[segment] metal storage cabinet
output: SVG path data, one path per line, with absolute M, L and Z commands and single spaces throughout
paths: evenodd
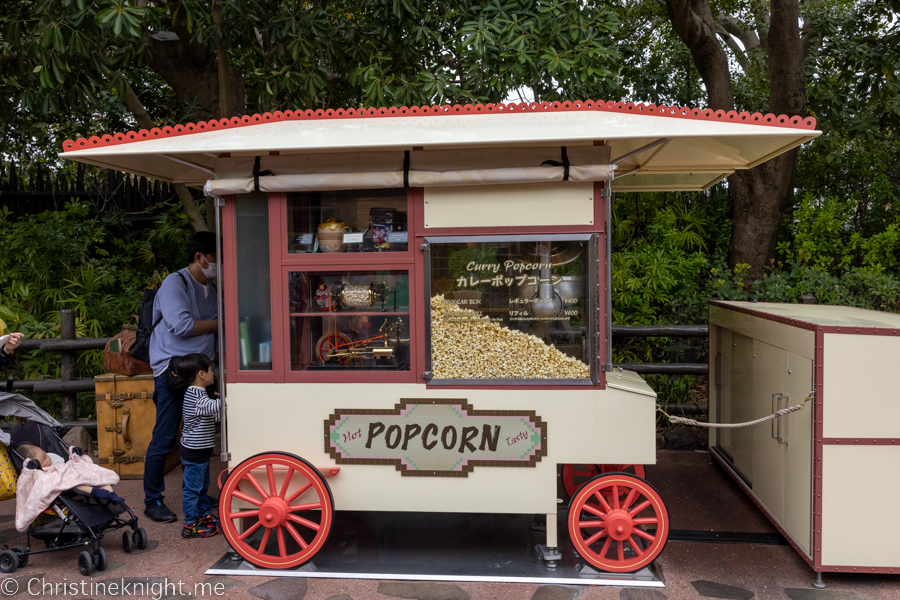
M 900 496 L 900 404 L 897 397 L 900 386 L 900 315 L 850 307 L 717 301 L 710 303 L 710 421 L 732 423 L 750 421 L 799 403 L 813 390 L 816 397 L 804 409 L 764 424 L 738 429 L 711 429 L 710 452 L 754 500 L 816 572 L 855 572 L 900 573 L 900 546 L 889 541 L 900 538 L 900 517 L 895 503 Z

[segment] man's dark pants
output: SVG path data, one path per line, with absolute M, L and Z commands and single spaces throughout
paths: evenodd
M 166 458 L 179 442 L 178 436 L 180 423 L 182 418 L 182 409 L 183 399 L 170 391 L 166 388 L 167 376 L 165 373 L 154 378 L 155 389 L 153 398 L 156 405 L 156 422 L 153 430 L 152 439 L 148 447 L 145 462 L 144 477 L 145 505 L 163 499 L 162 493 L 165 489 L 164 476 Z

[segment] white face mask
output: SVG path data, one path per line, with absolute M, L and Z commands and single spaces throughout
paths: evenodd
M 205 268 L 202 267 L 202 263 L 200 264 L 203 275 L 208 279 L 215 279 L 217 276 L 217 272 L 216 263 L 211 263 L 208 261 L 206 261 L 208 266 Z

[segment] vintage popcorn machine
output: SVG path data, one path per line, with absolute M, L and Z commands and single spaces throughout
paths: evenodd
M 275 112 L 66 142 L 63 157 L 205 189 L 220 209 L 223 369 L 228 401 L 221 457 L 231 467 L 222 489 L 220 514 L 226 537 L 238 554 L 260 568 L 288 568 L 308 562 L 323 547 L 340 510 L 546 514 L 546 543 L 537 548 L 550 567 L 558 560 L 559 535 L 568 535 L 585 562 L 602 571 L 631 572 L 650 564 L 666 545 L 669 523 L 664 501 L 650 484 L 633 473 L 599 473 L 573 493 L 564 532 L 557 531 L 557 473 L 564 464 L 644 465 L 655 462 L 655 393 L 638 374 L 614 369 L 610 359 L 609 221 L 613 192 L 706 189 L 735 170 L 752 167 L 817 136 L 814 119 L 593 101 Z

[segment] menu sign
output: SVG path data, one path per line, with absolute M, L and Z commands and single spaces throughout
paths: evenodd
M 325 423 L 325 449 L 338 464 L 394 465 L 403 476 L 441 476 L 464 477 L 476 467 L 532 467 L 547 454 L 547 425 L 532 411 L 478 411 L 461 399 L 405 399 L 392 410 L 337 409 Z

